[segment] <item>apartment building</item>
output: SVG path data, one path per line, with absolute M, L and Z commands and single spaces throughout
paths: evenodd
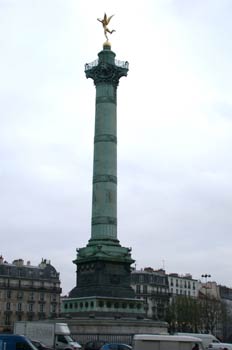
M 0 331 L 8 330 L 12 329 L 12 326 L 15 321 L 28 320 L 38 320 L 58 317 L 60 310 L 60 299 L 61 291 L 59 274 L 51 264 L 49 260 L 43 259 L 38 266 L 32 266 L 29 261 L 25 265 L 23 259 L 14 260 L 12 263 L 9 263 L 0 255 Z
M 194 279 L 193 279 L 191 274 L 180 275 L 176 273 L 169 273 L 168 276 L 169 287 L 169 291 L 172 296 L 180 295 L 184 295 L 192 297 L 198 297 L 198 294 L 201 284 L 198 280 Z
M 168 306 L 169 302 L 169 294 L 168 277 L 163 269 L 155 270 L 150 267 L 139 270 L 133 270 L 131 276 L 131 285 L 135 292 L 137 298 L 143 299 L 145 302 L 147 317 L 156 320 L 164 320 L 166 315 L 166 310 Z

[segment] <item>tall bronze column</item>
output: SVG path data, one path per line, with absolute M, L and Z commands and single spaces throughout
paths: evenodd
M 127 75 L 128 69 L 128 62 L 123 62 L 115 61 L 115 53 L 111 51 L 110 46 L 105 44 L 103 50 L 98 54 L 99 59 L 91 64 L 85 66 L 86 78 L 92 78 L 96 87 L 96 101 L 95 124 L 94 151 L 93 178 L 92 215 L 92 228 L 90 244 L 102 243 L 107 244 L 118 244 L 117 235 L 117 88 L 120 78 Z
M 108 39 L 107 33 L 113 33 L 107 27 L 112 16 L 108 18 L 105 13 L 103 20 L 98 19 L 103 25 L 105 35 L 107 40 L 103 45 L 103 50 L 98 53 L 98 59 L 91 63 L 85 65 L 85 73 L 87 78 L 92 78 L 96 88 L 94 150 L 92 196 L 91 236 L 86 247 L 78 249 L 76 258 L 73 262 L 76 266 L 76 286 L 69 292 L 69 298 L 65 300 L 62 307 L 65 314 L 69 313 L 73 315 L 116 316 L 139 316 L 144 315 L 144 303 L 139 299 L 135 299 L 135 294 L 130 284 L 131 270 L 131 265 L 134 261 L 131 257 L 131 249 L 120 245 L 117 235 L 117 88 L 121 77 L 128 75 L 128 62 L 117 61 Z
M 120 78 L 127 75 L 128 69 L 128 62 L 115 61 L 115 54 L 111 49 L 110 45 L 107 41 L 103 46 L 103 50 L 98 54 L 98 60 L 85 65 L 86 78 L 92 78 L 96 87 L 95 133 L 94 142 L 93 181 L 92 206 L 92 226 L 91 237 L 86 247 L 82 248 L 77 251 L 77 257 L 74 262 L 77 266 L 77 286 L 70 292 L 70 296 L 89 296 L 93 295 L 119 297 L 134 297 L 134 292 L 130 286 L 130 266 L 133 262 L 131 256 L 130 249 L 121 246 L 117 237 L 117 88 Z

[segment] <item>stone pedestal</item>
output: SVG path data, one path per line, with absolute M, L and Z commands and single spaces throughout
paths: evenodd
M 133 319 L 129 318 L 115 319 L 107 317 L 101 318 L 100 317 L 94 318 L 90 318 L 79 317 L 70 319 L 66 318 L 58 321 L 68 323 L 72 336 L 78 341 L 83 344 L 90 340 L 103 340 L 109 342 L 121 342 L 131 344 L 135 334 L 168 334 L 166 322 L 158 322 L 148 319 Z

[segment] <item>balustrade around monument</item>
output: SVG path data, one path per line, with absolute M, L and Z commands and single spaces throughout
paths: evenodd
M 72 337 L 79 343 L 83 346 L 85 344 L 90 341 L 104 341 L 108 343 L 122 343 L 130 345 L 132 345 L 133 338 L 134 334 L 107 334 L 101 333 L 103 334 L 89 333 L 84 334 L 80 333 L 73 333 L 72 331 Z
M 114 59 L 116 60 L 114 60 L 115 66 L 122 68 L 129 69 L 129 62 L 127 61 L 123 61 Z M 98 59 L 94 60 L 94 61 L 90 63 L 86 63 L 85 66 L 85 71 L 91 70 L 92 68 L 97 67 L 99 63 L 99 59 Z

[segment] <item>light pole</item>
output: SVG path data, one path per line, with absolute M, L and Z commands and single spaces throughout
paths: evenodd
M 209 330 L 209 314 L 208 305 L 209 307 L 208 302 L 208 295 L 207 291 L 208 287 L 207 282 L 208 284 L 208 278 L 211 278 L 211 275 L 209 274 L 202 274 L 201 277 L 205 279 L 205 287 L 204 285 L 205 291 L 205 308 L 206 324 L 206 331 L 208 334 Z
M 207 278 L 211 278 L 211 275 L 209 274 L 202 274 L 201 277 L 206 279 L 206 283 L 207 282 Z

